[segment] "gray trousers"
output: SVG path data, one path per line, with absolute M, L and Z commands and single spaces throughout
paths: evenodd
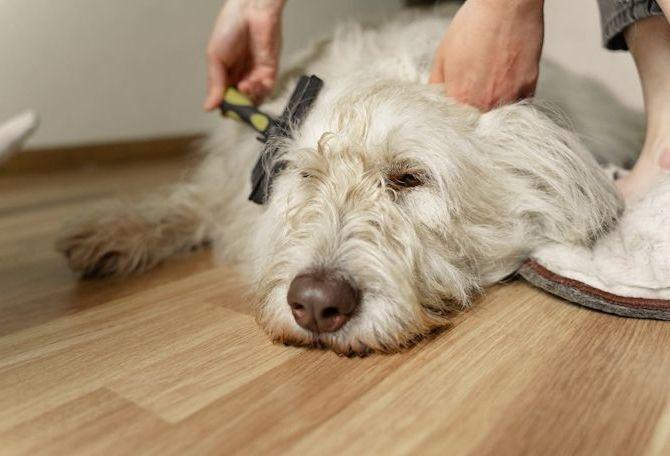
M 630 25 L 639 20 L 652 16 L 659 15 L 663 15 L 663 12 L 655 0 L 598 0 L 600 12 L 603 45 L 610 50 L 627 50 L 628 48 L 623 35 L 623 31 Z

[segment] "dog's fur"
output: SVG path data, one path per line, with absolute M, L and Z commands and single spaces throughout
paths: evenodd
M 138 204 L 106 207 L 71 224 L 58 243 L 74 270 L 89 275 L 126 275 L 148 269 L 168 257 L 210 240 L 220 260 L 240 263 L 253 284 L 256 319 L 273 340 L 296 344 L 325 346 L 343 354 L 398 350 L 445 323 L 450 310 L 468 305 L 471 295 L 513 273 L 532 249 L 544 242 L 589 243 L 612 224 L 623 206 L 612 184 L 591 155 L 622 165 L 638 149 L 641 130 L 638 119 L 619 105 L 600 88 L 554 66 L 544 66 L 540 95 L 561 107 L 590 146 L 592 155 L 565 122 L 534 102 L 522 102 L 484 114 L 446 99 L 439 88 L 425 85 L 434 50 L 449 20 L 436 14 L 404 16 L 371 31 L 356 25 L 341 26 L 331 41 L 318 44 L 299 57 L 288 74 L 313 73 L 325 80 L 325 86 L 304 124 L 279 146 L 288 165 L 274 181 L 270 202 L 263 208 L 247 201 L 250 171 L 261 147 L 248 127 L 226 120 L 205 146 L 206 156 L 192 179 Z M 344 277 L 362 293 L 358 312 L 338 332 L 314 335 L 296 325 L 286 301 L 287 287 L 296 274 L 317 270 Z M 263 108 L 275 114 L 281 111 L 296 79 L 284 80 L 282 94 Z

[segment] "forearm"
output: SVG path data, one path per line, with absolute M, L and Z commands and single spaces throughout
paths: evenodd
M 248 4 L 249 7 L 253 10 L 257 10 L 264 11 L 268 12 L 281 13 L 286 2 L 286 0 L 240 0 Z
M 544 22 L 543 18 L 544 0 L 468 0 L 468 3 L 476 3 L 479 5 L 471 5 L 478 7 L 479 11 L 486 11 L 498 18 L 496 23 L 492 25 L 499 29 L 500 34 L 517 34 L 516 30 L 537 26 L 537 23 L 543 29 Z
M 250 0 L 255 6 L 260 7 L 272 7 L 283 6 L 286 2 L 286 0 Z
M 541 10 L 544 5 L 544 0 L 469 0 L 470 1 L 481 2 L 488 7 L 499 11 L 502 13 L 506 12 L 519 13 Z M 670 0 L 661 0 L 664 1 L 670 1 Z
M 670 22 L 670 0 L 657 0 L 657 2 L 663 11 L 668 22 Z
M 286 0 L 226 0 L 223 5 L 219 14 L 219 18 L 229 17 L 231 21 L 236 16 L 244 15 L 246 17 L 252 17 L 256 16 L 267 17 L 276 17 L 281 16 Z

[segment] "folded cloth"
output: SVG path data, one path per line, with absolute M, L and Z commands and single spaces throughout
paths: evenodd
M 536 286 L 576 303 L 619 315 L 644 318 L 670 319 L 670 174 L 641 199 L 630 202 L 615 228 L 600 239 L 591 247 L 549 244 L 537 249 L 519 271 L 520 275 Z
M 22 144 L 36 128 L 38 123 L 38 116 L 32 111 L 26 111 L 1 124 L 0 125 L 0 163 L 9 159 L 15 152 L 19 150 Z

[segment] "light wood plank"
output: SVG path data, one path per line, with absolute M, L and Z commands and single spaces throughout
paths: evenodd
M 24 422 L 0 434 L 3 454 L 45 455 L 56 454 L 111 454 L 126 455 L 147 438 L 159 435 L 167 429 L 168 425 L 152 414 L 121 398 L 106 390 L 102 389 L 78 397 L 41 415 L 35 419 Z
M 0 176 L 0 330 L 0 454 L 212 454 L 233 453 L 340 454 L 670 454 L 670 325 L 666 322 L 622 319 L 572 306 L 517 281 L 493 287 L 471 310 L 455 317 L 452 327 L 402 354 L 355 359 L 340 358 L 331 353 L 272 345 L 255 323 L 245 297 L 247 286 L 230 267 L 215 267 L 208 251 L 182 256 L 142 276 L 123 281 L 77 282 L 52 247 L 61 221 L 118 194 L 131 197 L 170 182 L 185 171 L 182 159 L 57 172 L 25 178 L 16 175 Z

